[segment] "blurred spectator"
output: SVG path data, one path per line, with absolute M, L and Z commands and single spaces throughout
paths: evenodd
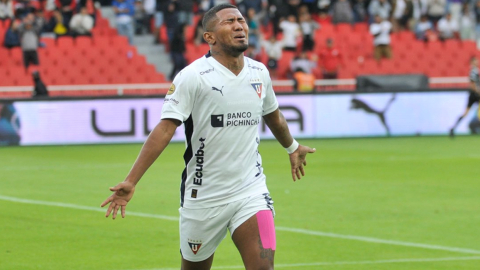
M 250 44 L 249 43 L 247 49 L 244 53 L 244 57 L 245 56 L 257 61 L 260 61 L 259 57 L 259 53 L 257 49 L 254 45 Z
M 439 38 L 442 40 L 450 39 L 455 38 L 459 38 L 459 27 L 458 22 L 453 20 L 451 15 L 452 14 L 448 13 L 446 15 L 439 20 L 437 26 L 437 30 L 439 34 Z
M 170 40 L 170 51 L 171 59 L 173 63 L 173 68 L 169 78 L 173 81 L 174 77 L 187 65 L 187 61 L 185 58 L 184 54 L 186 50 L 185 41 L 186 43 L 185 36 L 185 32 L 186 24 L 179 24 L 175 30 L 173 36 Z
M 199 13 L 203 13 L 207 11 L 209 8 L 210 10 L 211 5 L 211 1 L 209 0 L 198 0 L 197 3 L 198 7 L 198 11 Z
M 254 46 L 257 54 L 260 48 L 260 32 L 258 18 L 256 15 L 256 12 L 254 8 L 251 8 L 247 10 L 247 22 L 249 30 L 248 37 L 248 44 Z
M 193 18 L 194 14 L 193 13 L 194 1 L 192 0 L 176 0 L 177 4 L 178 16 L 178 22 L 179 24 L 192 25 L 193 23 Z
M 374 37 L 374 57 L 377 61 L 384 57 L 390 59 L 392 55 L 390 43 L 390 36 L 392 29 L 392 24 L 387 20 L 382 19 L 382 17 L 378 15 L 374 15 L 374 22 L 370 26 L 370 32 Z
M 463 5 L 462 12 L 460 19 L 460 38 L 463 40 L 475 40 L 475 35 L 474 31 L 475 25 L 475 18 L 472 12 L 470 12 L 469 4 L 467 3 Z M 452 14 L 452 18 L 453 20 L 453 16 Z
M 131 44 L 133 39 L 134 33 L 133 17 L 134 13 L 134 5 L 132 0 L 113 0 L 112 4 L 114 11 L 116 15 L 116 24 L 119 34 L 127 37 L 130 44 Z
M 404 30 L 408 30 L 410 29 L 409 25 L 410 21 L 413 17 L 414 8 L 412 0 L 397 0 L 396 2 L 395 9 L 393 13 L 393 17 L 394 27 L 397 31 Z
M 154 17 L 156 4 L 156 0 L 144 0 L 143 2 L 143 6 L 145 13 L 145 15 L 144 26 L 147 31 L 147 33 L 152 33 L 151 24 L 151 22 Z
M 436 25 L 439 20 L 444 16 L 446 8 L 446 4 L 447 4 L 446 0 L 428 0 L 427 5 L 427 14 L 429 18 L 430 22 L 431 20 L 434 25 Z
M 272 79 L 276 79 L 277 77 L 278 60 L 280 59 L 282 55 L 283 43 L 277 40 L 275 35 L 271 35 L 269 39 L 267 41 L 263 41 L 262 45 L 268 57 L 268 59 L 267 66 L 270 72 L 270 77 L 271 75 Z
M 12 2 L 11 0 L 0 0 L 0 20 L 4 21 L 8 19 L 13 19 L 14 17 L 13 7 Z
M 49 21 L 45 27 L 46 32 L 53 32 L 57 38 L 68 34 L 68 30 L 65 24 L 64 25 L 64 20 L 62 14 L 59 10 L 54 10 L 52 14 L 52 16 Z
M 319 16 L 320 17 L 326 16 L 329 12 L 331 3 L 331 0 L 318 0 L 317 3 L 317 8 Z
M 30 12 L 23 20 L 16 30 L 18 32 L 20 39 L 20 44 L 23 52 L 23 56 L 24 66 L 27 69 L 31 64 L 35 65 L 39 65 L 39 60 L 37 50 L 39 46 L 39 37 L 41 29 L 41 26 L 37 25 L 35 20 L 35 16 Z
M 82 7 L 79 13 L 73 16 L 71 21 L 70 22 L 70 29 L 72 36 L 76 37 L 77 36 L 91 36 L 91 31 L 93 27 L 94 22 L 92 17 L 88 14 L 88 11 L 86 7 Z
M 313 74 L 305 72 L 301 67 L 297 67 L 293 74 L 294 88 L 294 90 L 300 92 L 311 92 L 314 90 L 315 86 L 315 78 Z
M 477 43 L 480 39 L 480 0 L 477 0 L 473 9 L 473 11 L 475 18 L 475 34 L 477 41 Z
M 387 20 L 389 19 L 392 8 L 391 4 L 386 0 L 371 0 L 370 5 L 369 3 L 368 11 L 371 17 L 377 15 L 381 17 L 382 19 Z
M 134 16 L 133 14 L 134 21 L 134 32 L 136 35 L 140 35 L 147 31 L 146 27 L 145 22 L 147 16 L 144 8 L 144 4 L 142 0 L 135 0 L 134 5 Z
M 311 74 L 313 69 L 317 66 L 317 60 L 318 60 L 315 55 L 312 55 L 312 59 L 309 58 L 307 52 L 303 51 L 299 53 L 298 53 L 296 57 L 291 61 L 290 68 L 291 71 L 294 72 L 299 68 L 303 70 L 302 71 L 306 73 Z
M 13 104 L 10 100 L 5 102 L 0 102 L 0 146 L 9 145 L 19 145 L 21 137 L 20 134 L 20 118 Z
M 155 42 L 156 44 L 160 43 L 162 39 L 160 35 L 160 29 L 164 23 L 165 19 L 165 14 L 167 10 L 170 0 L 156 0 L 155 15 L 154 14 L 155 19 L 154 21 L 155 31 L 154 29 Z
M 296 51 L 297 49 L 297 41 L 301 34 L 300 26 L 299 25 L 296 20 L 296 17 L 293 15 L 289 15 L 287 19 L 288 20 L 282 20 L 280 23 L 280 28 L 283 32 L 283 41 L 284 49 L 290 51 Z
M 20 46 L 20 39 L 18 34 L 16 30 L 17 30 L 19 25 L 20 25 L 20 22 L 16 20 L 12 20 L 8 29 L 5 34 L 4 44 L 3 44 L 5 47 L 10 49 L 11 48 Z
M 14 13 L 16 18 L 19 19 L 23 19 L 27 14 L 32 13 L 35 11 L 35 8 L 31 1 L 27 0 L 18 0 L 16 1 L 12 1 L 13 5 Z
M 165 21 L 167 32 L 167 37 L 169 41 L 172 39 L 176 29 L 179 27 L 179 18 L 178 20 L 179 15 L 177 1 L 170 1 L 167 7 L 167 9 L 164 15 L 165 17 Z
M 326 40 L 326 47 L 321 50 L 319 54 L 319 67 L 321 68 L 323 79 L 336 79 L 338 76 L 338 72 L 342 64 L 342 55 L 339 49 L 334 46 L 334 41 L 330 38 Z
M 354 17 L 352 8 L 350 2 L 346 0 L 338 0 L 333 4 L 332 11 L 332 21 L 334 24 L 343 23 L 353 23 L 354 21 Z
M 352 9 L 354 17 L 354 22 L 358 23 L 359 22 L 365 22 L 367 18 L 367 12 L 365 2 L 364 0 L 353 0 L 352 3 Z
M 33 97 L 49 96 L 48 95 L 48 91 L 45 85 L 41 79 L 40 75 L 38 71 L 34 71 L 33 73 L 32 71 L 32 77 L 34 82 L 34 86 Z
M 300 25 L 303 36 L 303 49 L 301 49 L 305 51 L 309 51 L 313 50 L 315 44 L 314 39 L 315 31 L 320 28 L 320 26 L 317 22 L 313 20 L 310 13 L 304 13 L 300 15 Z
M 426 15 L 422 15 L 419 22 L 417 24 L 415 28 L 415 34 L 417 38 L 418 39 L 426 41 L 428 40 L 428 33 L 433 32 L 434 30 L 434 28 L 432 22 L 428 20 L 427 16 Z
M 62 14 L 63 20 L 63 24 L 67 26 L 68 28 L 71 18 L 73 17 L 73 13 L 76 7 L 76 0 L 55 0 L 57 9 L 59 9 Z
M 463 0 L 447 0 L 447 12 L 451 14 L 453 20 L 457 22 L 460 22 L 460 18 L 462 14 L 462 12 Z

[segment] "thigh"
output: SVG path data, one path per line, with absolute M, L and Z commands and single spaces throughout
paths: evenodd
M 232 236 L 234 242 L 241 255 L 246 270 L 262 269 L 263 270 L 273 269 L 274 264 L 275 246 L 275 235 L 273 221 L 273 213 L 269 210 L 262 210 L 251 217 L 236 229 Z
M 185 265 L 185 269 L 198 269 L 193 266 L 204 265 L 211 265 L 211 260 L 213 260 L 213 255 L 220 242 L 225 238 L 227 231 L 227 226 L 232 215 L 228 205 L 205 209 L 192 209 L 180 208 L 180 249 L 182 256 L 182 264 Z M 188 268 L 190 266 L 195 268 Z
M 239 207 L 239 209 L 233 218 L 229 227 L 232 234 L 232 238 L 242 257 L 244 263 L 247 270 L 256 269 L 273 269 L 276 244 L 275 232 L 273 219 L 274 215 L 273 202 L 268 193 L 258 196 L 254 196 L 244 201 Z

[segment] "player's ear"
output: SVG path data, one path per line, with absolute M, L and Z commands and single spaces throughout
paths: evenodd
M 215 43 L 216 43 L 214 34 L 211 32 L 204 32 L 203 37 L 206 42 L 210 45 L 215 45 Z

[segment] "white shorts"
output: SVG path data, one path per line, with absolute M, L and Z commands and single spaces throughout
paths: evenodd
M 180 208 L 180 250 L 184 259 L 193 262 L 197 262 L 206 260 L 213 254 L 220 243 L 225 237 L 228 229 L 232 235 L 238 227 L 258 212 L 264 210 L 270 210 L 274 216 L 275 214 L 273 206 L 273 201 L 267 192 L 266 194 L 250 197 L 224 205 L 216 207 L 203 209 L 192 209 Z

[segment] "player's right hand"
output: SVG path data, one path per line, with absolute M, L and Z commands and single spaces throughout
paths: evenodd
M 135 190 L 135 185 L 129 182 L 122 182 L 115 186 L 116 187 L 111 187 L 109 190 L 115 192 L 105 200 L 100 206 L 103 207 L 110 203 L 106 213 L 106 217 L 110 217 L 109 216 L 113 210 L 112 218 L 115 219 L 120 208 L 122 217 L 123 219 L 125 216 L 125 210 L 126 206 L 133 195 Z

